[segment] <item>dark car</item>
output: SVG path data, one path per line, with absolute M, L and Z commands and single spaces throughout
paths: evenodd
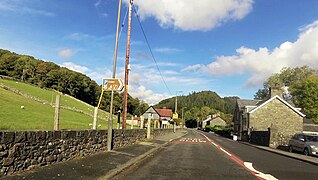
M 298 133 L 300 134 L 295 134 L 289 142 L 289 151 L 291 152 L 296 151 L 304 153 L 306 155 L 311 155 L 318 156 L 318 135 L 316 134 L 312 134 Z

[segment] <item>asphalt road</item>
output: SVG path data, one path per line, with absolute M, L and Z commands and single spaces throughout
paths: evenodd
M 259 149 L 209 133 L 193 130 L 187 135 L 172 142 L 155 155 L 117 175 L 114 179 L 269 179 L 318 179 L 318 166 Z
M 189 131 L 189 133 L 185 136 L 172 142 L 158 153 L 139 164 L 129 169 L 115 177 L 112 179 L 257 179 L 255 176 L 240 165 L 223 152 L 216 148 L 202 135 L 194 131 Z
M 297 179 L 301 180 L 306 179 L 318 179 L 318 166 L 305 162 L 284 156 L 270 152 L 258 149 L 242 143 L 225 138 L 209 133 L 202 133 L 210 139 L 217 144 L 221 146 L 230 153 L 234 155 L 243 161 L 252 163 L 255 169 L 264 173 L 269 174 L 278 179 Z

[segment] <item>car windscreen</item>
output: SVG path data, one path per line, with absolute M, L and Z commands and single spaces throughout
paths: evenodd
M 314 142 L 318 142 L 318 136 L 307 136 L 306 139 L 308 141 Z

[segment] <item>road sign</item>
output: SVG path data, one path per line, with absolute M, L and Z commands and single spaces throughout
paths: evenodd
M 118 78 L 106 78 L 108 79 L 103 79 L 103 82 L 102 87 L 104 91 L 120 91 L 124 88 L 124 84 L 122 80 Z
M 173 119 L 178 119 L 178 114 L 176 113 L 173 114 Z

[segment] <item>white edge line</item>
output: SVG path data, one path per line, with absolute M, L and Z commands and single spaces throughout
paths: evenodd
M 222 148 L 220 146 L 220 150 L 221 150 L 225 153 L 230 156 L 233 156 L 231 154 Z

